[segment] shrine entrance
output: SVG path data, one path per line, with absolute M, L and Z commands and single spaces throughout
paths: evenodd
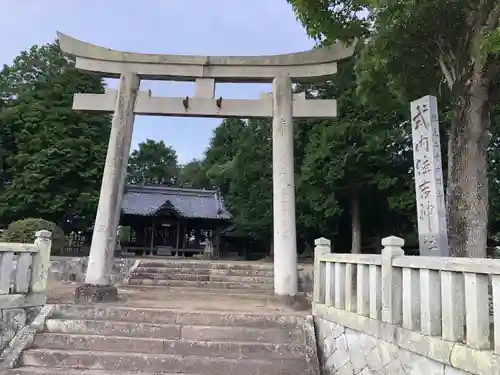
M 293 118 L 331 118 L 337 115 L 336 100 L 309 100 L 302 94 L 292 94 L 292 84 L 327 80 L 337 73 L 337 61 L 350 57 L 354 48 L 339 44 L 304 52 L 270 56 L 228 57 L 145 54 L 118 51 L 89 44 L 59 33 L 59 43 L 63 52 L 76 58 L 76 68 L 100 74 L 104 77 L 121 79 L 117 90 L 108 90 L 103 94 L 75 94 L 73 106 L 74 110 L 87 110 L 113 113 L 112 125 L 99 202 L 91 245 L 89 264 L 85 281 L 89 293 L 95 293 L 101 285 L 105 290 L 110 288 L 110 271 L 116 243 L 116 236 L 135 115 L 207 117 L 226 118 L 273 118 L 272 132 L 273 192 L 274 293 L 283 296 L 295 296 L 298 290 L 293 141 Z M 272 94 L 265 94 L 258 100 L 215 98 L 215 87 L 217 83 L 270 83 L 274 84 Z M 140 79 L 149 80 L 188 81 L 195 82 L 195 94 L 183 98 L 153 97 L 150 91 L 139 91 Z

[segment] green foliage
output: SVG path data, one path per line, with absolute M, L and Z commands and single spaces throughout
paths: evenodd
M 129 226 L 121 226 L 120 228 L 119 235 L 119 239 L 120 243 L 125 243 L 129 241 L 131 237 L 131 227 Z
M 58 254 L 62 253 L 64 246 L 64 231 L 58 226 L 55 223 L 38 218 L 28 218 L 17 221 L 11 223 L 6 230 L 3 231 L 1 240 L 5 242 L 26 243 L 33 243 L 35 240 L 35 232 L 42 230 L 47 230 L 52 232 L 52 247 L 51 254 Z
M 272 190 L 271 129 L 270 120 L 259 120 L 253 119 L 243 126 L 238 128 L 239 136 L 239 142 L 231 162 L 232 168 L 228 170 L 226 176 L 230 176 L 230 184 L 227 196 L 227 202 L 233 215 L 233 219 L 238 226 L 266 245 L 270 243 L 272 232 Z M 234 147 L 234 142 L 230 145 Z
M 490 146 L 488 150 L 488 165 L 489 187 L 489 222 L 488 220 L 490 234 L 497 236 L 500 232 L 500 103 L 494 107 L 491 125 Z
M 87 226 L 91 223 L 95 214 L 110 127 L 110 118 L 102 114 L 72 110 L 73 95 L 78 92 L 101 93 L 105 90 L 101 78 L 77 71 L 74 66 L 74 61 L 63 56 L 58 45 L 54 43 L 42 46 L 35 46 L 21 53 L 10 66 L 5 65 L 0 73 L 0 99 L 3 103 L 0 114 L 0 217 L 4 223 L 24 217 L 41 216 L 66 228 Z
M 483 49 L 484 53 L 489 54 L 495 55 L 499 55 L 500 53 L 500 26 L 493 30 L 488 32 L 485 38 Z
M 296 199 L 299 248 L 306 248 L 312 245 L 314 239 L 323 236 L 334 239 L 341 249 L 349 249 L 349 229 L 352 211 L 352 198 L 354 191 L 363 206 L 361 222 L 366 229 L 364 236 L 365 243 L 369 242 L 369 238 L 378 234 L 407 233 L 414 231 L 415 203 L 411 169 L 413 164 L 408 126 L 401 125 L 407 118 L 406 108 L 399 103 L 385 85 L 383 76 L 376 84 L 381 85 L 379 107 L 365 103 L 359 97 L 353 63 L 347 62 L 339 67 L 339 74 L 332 80 L 322 85 L 307 86 L 299 85 L 295 91 L 305 91 L 307 98 L 338 98 L 339 119 L 314 121 L 294 121 Z M 271 120 L 225 120 L 215 131 L 203 164 L 213 184 L 221 188 L 236 225 L 239 229 L 251 234 L 263 246 L 268 246 L 272 238 L 272 175 Z
M 338 98 L 339 119 L 318 121 L 309 133 L 303 159 L 300 166 L 297 186 L 299 202 L 306 200 L 308 204 L 300 204 L 301 216 L 305 229 L 326 236 L 348 226 L 344 223 L 353 221 L 354 204 L 362 207 L 360 221 L 366 229 L 365 240 L 370 236 L 382 233 L 390 234 L 393 229 L 392 225 L 399 220 L 398 230 L 400 234 L 413 230 L 412 220 L 416 209 L 411 177 L 408 171 L 412 168 L 411 139 L 408 134 L 408 127 L 402 126 L 407 116 L 402 105 L 396 105 L 389 91 L 381 85 L 379 90 L 380 102 L 376 103 L 364 103 L 358 95 L 353 62 L 345 62 L 340 65 L 338 75 L 326 84 L 313 86 L 310 90 L 315 91 L 318 98 Z M 348 239 L 344 235 L 343 244 L 348 247 Z M 303 214 L 309 204 L 309 214 Z
M 175 185 L 177 182 L 178 173 L 177 156 L 176 151 L 170 146 L 166 146 L 163 141 L 157 142 L 148 138 L 146 141 L 139 144 L 138 150 L 133 150 L 129 158 L 128 171 L 128 182 L 138 184 L 152 184 Z
M 251 235 L 267 249 L 269 245 L 272 231 L 272 188 L 270 120 L 253 120 L 225 119 L 215 130 L 202 163 L 201 174 L 207 178 L 211 186 L 216 186 L 221 192 L 238 228 Z
M 337 98 L 339 116 L 336 120 L 294 120 L 295 170 L 299 249 L 310 249 L 315 238 L 323 236 L 334 240 L 336 249 L 349 250 L 355 204 L 361 207 L 360 220 L 363 245 L 373 242 L 379 247 L 381 237 L 392 234 L 414 238 L 416 213 L 408 102 L 424 95 L 436 95 L 439 101 L 443 160 L 447 160 L 447 143 L 454 144 L 456 130 L 468 129 L 456 116 L 468 97 L 467 83 L 474 67 L 489 86 L 487 101 L 482 108 L 493 107 L 490 126 L 485 122 L 479 129 L 489 131 L 488 164 L 490 211 L 490 232 L 500 234 L 500 106 L 495 104 L 498 100 L 500 77 L 500 28 L 494 15 L 500 13 L 500 7 L 495 0 L 478 1 L 454 0 L 392 0 L 289 0 L 308 33 L 323 45 L 334 41 L 370 38 L 360 43 L 353 60 L 339 62 L 339 73 L 330 81 L 315 85 L 297 85 L 296 92 L 305 92 L 308 98 Z M 110 125 L 110 117 L 97 113 L 84 113 L 71 110 L 73 94 L 77 92 L 103 93 L 104 85 L 99 78 L 77 71 L 72 60 L 62 56 L 57 43 L 34 47 L 21 53 L 10 66 L 4 66 L 0 73 L 0 221 L 8 222 L 25 217 L 41 216 L 48 220 L 28 219 L 13 224 L 6 233 L 16 241 L 31 242 L 37 229 L 59 230 L 54 223 L 68 229 L 90 225 L 95 214 Z M 249 234 L 267 250 L 272 239 L 272 141 L 270 120 L 225 119 L 215 131 L 203 159 L 179 167 L 176 152 L 162 141 L 147 140 L 131 153 L 127 177 L 129 183 L 160 184 L 193 188 L 218 188 L 224 197 L 238 230 Z M 121 236 L 127 237 L 125 227 Z
M 239 149 L 240 144 L 243 140 L 241 137 L 246 126 L 245 121 L 238 119 L 225 119 L 215 130 L 205 155 L 204 165 L 207 177 L 211 184 L 218 187 L 224 196 L 229 192 L 231 182 L 232 174 L 234 170 L 234 159 Z
M 445 138 L 449 143 L 449 158 L 450 162 L 447 205 L 449 224 L 450 245 L 455 255 L 484 256 L 486 249 L 486 232 L 484 223 L 487 219 L 488 205 L 485 201 L 487 180 L 484 172 L 486 164 L 488 145 L 487 136 L 492 115 L 492 104 L 496 104 L 500 98 L 500 3 L 496 0 L 373 0 L 288 0 L 309 34 L 325 43 L 369 36 L 360 46 L 361 53 L 356 56 L 358 87 L 361 99 L 386 111 L 387 107 L 381 102 L 388 97 L 379 93 L 389 87 L 391 95 L 407 107 L 408 102 L 425 95 L 437 95 L 443 115 Z M 469 178 L 463 178 L 464 169 L 470 174 Z M 361 22 L 357 17 L 362 10 Z M 469 181 L 476 181 L 473 188 Z M 385 84 L 380 80 L 385 76 Z M 475 166 L 470 165 L 473 159 Z
M 192 160 L 192 161 L 182 166 L 179 171 L 178 183 L 179 187 L 200 189 L 207 188 L 212 188 L 207 176 L 206 172 L 205 167 L 202 160 Z
M 370 20 L 369 13 L 367 16 L 367 10 L 372 4 L 374 0 L 318 0 L 314 1 L 306 0 L 288 0 L 292 5 L 295 12 L 300 22 L 305 26 L 308 33 L 311 37 L 320 40 L 329 36 L 335 36 L 335 39 L 348 40 L 368 35 Z

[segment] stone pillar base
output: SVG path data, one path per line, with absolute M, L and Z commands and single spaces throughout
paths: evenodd
M 105 286 L 101 285 L 85 284 L 80 286 L 75 289 L 75 303 L 80 304 L 99 303 L 114 302 L 118 300 L 118 293 L 117 288 L 111 285 Z
M 294 295 L 279 295 L 275 294 L 272 296 L 272 300 L 277 303 L 285 306 L 291 308 L 296 311 L 311 311 L 311 302 L 304 293 L 300 292 Z

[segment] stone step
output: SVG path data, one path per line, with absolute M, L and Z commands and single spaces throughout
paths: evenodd
M 33 367 L 23 367 L 21 368 L 17 368 L 0 372 L 1 375 L 138 375 L 137 371 L 132 372 L 128 372 L 108 370 L 94 370 L 96 369 L 89 370 L 81 369 L 59 368 Z M 173 373 L 153 371 L 146 372 L 140 372 L 140 375 L 178 375 L 178 373 L 174 374 Z M 182 375 L 190 375 L 185 373 Z
M 201 288 L 197 286 L 178 286 L 146 285 L 137 284 L 133 285 L 127 284 L 126 288 L 130 291 L 137 289 L 142 291 L 146 291 L 152 289 L 157 289 L 162 291 L 166 296 L 170 293 L 193 296 L 194 295 L 206 296 L 207 294 L 216 296 L 219 295 L 226 297 L 234 296 L 240 298 L 259 299 L 268 300 L 273 294 L 273 289 L 266 290 L 258 289 L 219 289 Z
M 160 260 L 141 260 L 138 267 L 151 268 L 164 268 L 169 269 L 176 268 L 180 268 L 188 270 L 210 270 L 210 262 L 192 261 L 182 261 L 164 260 L 158 259 Z
M 273 269 L 260 269 L 256 268 L 248 269 L 220 269 L 216 268 L 212 269 L 208 268 L 179 267 L 148 267 L 141 265 L 136 270 L 136 272 L 141 273 L 165 273 L 186 274 L 207 275 L 211 275 L 244 276 L 253 276 L 268 277 L 272 278 L 274 274 Z
M 52 333 L 50 334 L 40 334 L 36 336 L 33 347 L 38 348 L 69 350 L 87 350 L 143 353 L 154 354 L 197 355 L 207 356 L 212 355 L 227 358 L 246 358 L 269 359 L 298 358 L 306 356 L 302 345 L 297 344 L 273 344 L 253 342 L 194 341 L 190 340 L 170 340 L 137 338 L 114 336 L 61 334 Z
M 128 337 L 158 338 L 171 339 L 179 339 L 180 328 L 172 324 L 155 324 L 131 322 L 126 322 L 106 320 L 81 320 L 59 319 L 47 319 L 45 327 L 45 333 L 58 333 L 93 334 L 112 335 Z
M 238 276 L 252 276 L 269 277 L 273 277 L 274 273 L 273 269 L 264 269 L 255 268 L 251 269 L 212 269 L 211 272 L 212 275 L 217 275 Z
M 169 273 L 171 272 L 162 273 L 152 272 L 154 273 L 136 271 L 132 273 L 132 278 L 135 279 L 162 280 L 174 280 L 197 281 L 204 281 L 229 282 L 267 284 L 274 284 L 274 277 L 258 276 L 223 275 L 203 275 L 184 273 Z
M 274 285 L 274 276 L 252 276 L 230 275 L 211 275 L 209 279 L 212 281 L 231 282 L 246 283 L 271 284 Z
M 274 288 L 273 284 L 264 283 L 236 282 L 208 281 L 199 281 L 177 280 L 146 279 L 142 278 L 136 278 L 132 277 L 129 281 L 130 285 L 150 285 L 165 286 L 188 287 L 195 287 L 211 289 L 236 290 L 252 290 L 272 291 Z
M 273 263 L 259 263 L 253 262 L 255 263 L 235 262 L 213 262 L 212 260 L 210 269 L 215 270 L 231 270 L 235 271 L 254 270 L 262 270 L 273 271 L 274 267 Z
M 244 313 L 224 313 L 216 311 L 190 312 L 181 312 L 172 310 L 155 308 L 146 308 L 119 306 L 111 306 L 103 307 L 99 306 L 57 305 L 51 318 L 81 320 L 108 320 L 126 322 L 143 322 L 151 324 L 168 324 L 187 325 L 220 326 L 285 329 L 291 330 L 296 329 L 300 329 L 304 321 L 304 317 L 294 314 L 266 314 Z
M 297 359 L 268 360 L 258 359 L 231 359 L 214 356 L 172 355 L 165 355 L 138 353 L 117 353 L 113 352 L 41 349 L 31 349 L 22 354 L 21 363 L 26 366 L 40 367 L 86 369 L 123 371 L 167 371 L 177 373 L 196 373 L 208 375 L 227 375 L 231 374 L 246 375 L 264 374 L 269 375 L 280 375 L 287 374 L 294 375 L 305 374 L 308 368 L 305 358 Z
M 202 261 L 201 260 L 193 261 L 179 260 L 179 261 L 164 259 L 150 260 L 146 259 L 140 261 L 139 267 L 164 268 L 172 268 L 195 269 L 200 270 L 204 269 L 215 270 L 226 270 L 247 271 L 258 270 L 273 271 L 274 268 L 272 263 L 248 263 L 240 262 L 242 263 L 228 262 Z
M 124 287 L 128 291 L 136 293 L 136 291 L 146 292 L 154 290 L 161 291 L 167 297 L 169 293 L 173 293 L 182 295 L 199 296 L 213 295 L 214 297 L 219 295 L 226 297 L 234 296 L 239 298 L 260 299 L 267 300 L 273 295 L 274 290 L 242 289 L 219 289 L 201 288 L 197 286 L 180 286 L 142 285 L 138 284 L 134 285 L 128 284 Z
M 172 268 L 160 267 L 148 267 L 140 266 L 136 268 L 135 272 L 139 273 L 156 274 L 185 274 L 208 275 L 212 274 L 210 269 L 183 268 L 181 267 Z
M 186 274 L 178 273 L 160 273 L 138 272 L 137 271 L 132 273 L 132 279 L 137 279 L 160 280 L 172 280 L 195 281 L 203 281 L 207 282 L 210 281 L 210 275 L 201 275 L 185 273 Z
M 233 327 L 193 325 L 158 324 L 143 323 L 106 320 L 80 320 L 58 319 L 50 319 L 46 321 L 45 333 L 61 333 L 95 335 L 104 335 L 129 337 L 175 339 L 209 341 L 207 340 L 223 341 L 252 342 L 260 342 L 280 344 L 284 343 L 295 344 L 303 344 L 303 335 L 301 330 L 297 329 L 291 330 L 267 328 Z

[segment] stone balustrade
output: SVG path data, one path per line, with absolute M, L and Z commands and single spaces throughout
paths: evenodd
M 35 244 L 15 243 L 0 243 L 0 309 L 21 308 L 45 304 L 45 292 L 47 287 L 48 273 L 50 266 L 51 236 L 51 232 L 43 230 L 36 232 Z
M 313 313 L 316 317 L 371 336 L 396 346 L 400 350 L 405 350 L 431 359 L 445 367 L 475 374 L 496 374 L 500 364 L 500 260 L 444 257 L 405 256 L 402 248 L 404 240 L 397 237 L 387 237 L 382 240 L 383 249 L 381 255 L 367 254 L 330 254 L 330 240 L 321 238 L 315 241 L 314 289 L 313 296 Z
M 23 329 L 27 327 L 39 313 L 45 303 L 48 276 L 50 265 L 51 239 L 51 232 L 43 230 L 36 232 L 36 238 L 34 244 L 16 243 L 6 243 L 0 242 L 0 370 L 4 362 L 15 346 L 15 337 L 21 338 Z

